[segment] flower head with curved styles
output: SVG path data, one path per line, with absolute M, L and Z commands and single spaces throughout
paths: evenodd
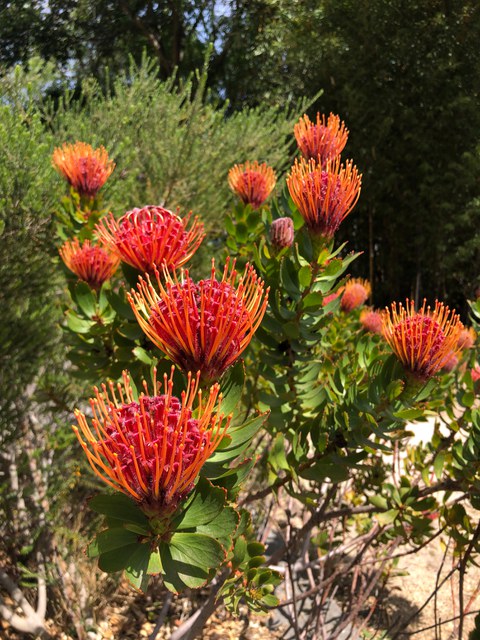
M 340 305 L 342 310 L 346 312 L 349 312 L 362 305 L 368 298 L 371 294 L 371 287 L 368 281 L 363 279 L 349 279 L 345 285 Z
M 96 226 L 95 232 L 98 238 L 125 262 L 142 272 L 153 273 L 155 266 L 161 267 L 164 263 L 170 271 L 183 265 L 190 259 L 197 250 L 205 236 L 203 224 L 195 217 L 189 230 L 187 229 L 191 216 L 191 212 L 183 219 L 170 211 L 158 206 L 147 206 L 141 209 L 136 208 L 128 212 L 117 220 L 112 214 L 103 218 Z
M 153 395 L 149 395 L 148 386 L 144 381 L 144 392 L 136 399 L 133 392 L 128 373 L 123 372 L 123 384 L 110 382 L 108 386 L 103 383 L 101 391 L 94 388 L 95 397 L 90 400 L 93 417 L 90 424 L 85 415 L 78 409 L 74 412 L 79 426 L 73 428 L 93 470 L 106 484 L 134 499 L 148 515 L 171 513 L 191 490 L 202 466 L 219 444 L 230 422 L 231 417 L 224 417 L 216 408 L 216 403 L 219 398 L 219 384 L 213 385 L 205 399 L 199 387 L 199 377 L 188 374 L 187 390 L 178 398 L 172 395 L 173 366 L 170 378 L 164 375 L 163 385 L 157 384 L 155 371 Z
M 381 335 L 382 331 L 382 317 L 380 313 L 371 308 L 367 308 L 362 310 L 359 320 L 365 330 L 371 333 L 377 334 Z
M 340 159 L 326 162 L 323 166 L 314 160 L 306 160 L 302 158 L 300 161 L 296 160 L 287 179 L 287 185 L 291 196 L 311 233 L 329 239 L 333 238 L 341 223 L 354 207 L 359 197 L 361 185 L 361 176 L 351 161 L 347 161 L 345 165 L 340 164 Z
M 259 208 L 269 196 L 276 184 L 276 178 L 273 169 L 265 163 L 260 164 L 258 161 L 252 162 L 247 161 L 243 164 L 235 165 L 230 170 L 228 176 L 229 187 L 236 193 L 245 204 L 249 204 L 255 209 Z
M 419 311 L 415 311 L 414 302 L 407 299 L 405 308 L 402 304 L 393 303 L 382 315 L 383 335 L 398 358 L 413 375 L 421 380 L 427 380 L 437 373 L 452 356 L 458 352 L 458 338 L 463 326 L 457 314 L 442 303 L 437 301 L 433 310 L 423 302 L 423 306 Z
M 73 189 L 83 196 L 94 198 L 114 170 L 115 164 L 108 156 L 106 149 L 102 146 L 96 149 L 89 144 L 77 141 L 74 145 L 66 143 L 61 147 L 55 148 L 52 158 L 52 163 L 56 170 L 64 176 Z
M 84 281 L 93 289 L 99 290 L 103 283 L 110 279 L 118 268 L 121 259 L 101 245 L 93 245 L 89 240 L 85 240 L 82 245 L 76 237 L 71 241 L 66 241 L 59 250 L 60 255 L 67 268 Z
M 158 294 L 148 276 L 146 280 L 140 278 L 137 292 L 133 290 L 128 298 L 141 327 L 151 341 L 184 371 L 200 370 L 202 383 L 210 383 L 218 379 L 237 359 L 249 344 L 264 315 L 268 301 L 268 290 L 264 291 L 264 283 L 258 277 L 253 267 L 248 264 L 237 284 L 237 274 L 234 261 L 231 269 L 228 259 L 221 280 L 216 279 L 213 259 L 211 277 L 197 283 L 190 278 L 187 269 L 180 279 L 171 276 L 164 268 L 164 284 L 157 273 Z
M 303 156 L 307 159 L 314 159 L 323 165 L 328 160 L 332 160 L 340 155 L 346 144 L 348 137 L 348 131 L 343 121 L 341 122 L 339 116 L 332 113 L 326 118 L 324 114 L 317 113 L 316 122 L 312 122 L 307 115 L 304 115 L 294 127 L 294 134 L 299 148 Z

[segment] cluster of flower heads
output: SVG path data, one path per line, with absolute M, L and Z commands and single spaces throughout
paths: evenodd
M 205 236 L 203 224 L 189 214 L 184 219 L 161 206 L 148 206 L 130 211 L 117 220 L 110 212 L 96 224 L 94 231 L 98 245 L 87 239 L 82 243 L 76 238 L 65 242 L 59 253 L 69 269 L 96 291 L 113 275 L 121 260 L 145 275 L 139 279 L 138 292 L 133 290 L 128 296 L 140 325 L 147 335 L 188 377 L 187 389 L 179 398 L 172 395 L 173 380 L 165 376 L 162 390 L 155 378 L 152 396 L 144 382 L 144 392 L 136 400 L 127 371 L 123 376 L 123 384 L 102 385 L 90 402 L 93 418 L 89 421 L 82 411 L 75 412 L 78 424 L 74 430 L 95 473 L 107 484 L 133 498 L 148 515 L 156 516 L 171 513 L 192 489 L 200 469 L 219 444 L 230 422 L 230 417 L 221 415 L 217 407 L 220 401 L 218 380 L 246 349 L 263 318 L 268 300 L 268 292 L 252 266 L 247 265 L 241 277 L 228 259 L 221 279 L 217 281 L 213 259 L 210 278 L 195 282 L 186 270 L 179 276 L 174 272 L 192 257 Z M 95 150 L 84 142 L 54 150 L 53 164 L 66 178 L 72 188 L 82 196 L 95 197 L 115 166 L 103 148 Z M 243 167 L 234 167 L 229 175 L 230 183 L 246 202 L 257 208 L 265 201 L 275 185 L 274 171 L 265 164 L 248 163 Z M 150 278 L 155 273 L 157 289 L 152 284 Z
M 108 386 L 102 384 L 102 390 L 94 389 L 95 397 L 90 400 L 93 417 L 89 422 L 83 412 L 75 410 L 78 425 L 73 428 L 93 470 L 106 484 L 134 499 L 148 516 L 164 515 L 174 512 L 178 505 L 193 488 L 195 479 L 204 463 L 217 448 L 232 418 L 218 411 L 219 385 L 215 384 L 211 387 L 205 399 L 199 385 L 199 376 L 188 375 L 187 390 L 182 392 L 180 400 L 172 394 L 173 372 L 169 379 L 165 373 L 163 385 L 157 383 L 155 371 L 152 396 L 144 381 L 144 392 L 135 398 L 127 371 L 123 372 L 123 385 L 110 382 Z
M 287 179 L 287 185 L 291 196 L 305 222 L 306 227 L 313 236 L 331 240 L 342 222 L 354 207 L 359 197 L 361 185 L 361 176 L 351 160 L 342 165 L 340 157 L 348 138 L 348 130 L 337 115 L 331 114 L 327 117 L 318 113 L 314 123 L 305 114 L 294 127 L 294 134 L 303 157 L 295 162 Z M 243 202 L 257 208 L 263 204 L 275 186 L 275 176 L 272 168 L 265 164 L 247 162 L 241 165 L 236 165 L 229 171 L 229 183 L 232 190 L 240 197 Z M 293 244 L 293 225 L 290 231 L 283 222 L 276 227 L 274 222 L 271 232 L 271 244 L 279 249 Z

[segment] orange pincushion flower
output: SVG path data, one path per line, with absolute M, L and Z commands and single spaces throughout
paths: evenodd
M 368 281 L 363 279 L 350 279 L 345 286 L 340 305 L 343 311 L 349 312 L 362 305 L 371 294 L 371 287 Z
M 205 236 L 203 224 L 195 217 L 189 231 L 187 227 L 191 217 L 191 212 L 183 219 L 168 210 L 158 206 L 147 206 L 141 209 L 136 208 L 128 212 L 119 219 L 115 219 L 113 215 L 105 216 L 96 226 L 95 233 L 103 242 L 125 262 L 142 272 L 153 273 L 155 265 L 160 266 L 165 263 L 168 269 L 174 269 L 185 264 L 194 254 Z
M 341 122 L 339 116 L 332 113 L 331 112 L 327 120 L 324 114 L 317 113 L 316 119 L 316 123 L 312 122 L 307 115 L 304 115 L 294 127 L 294 134 L 299 148 L 304 157 L 308 159 L 314 159 L 323 165 L 328 160 L 334 159 L 339 156 L 345 146 L 348 136 L 348 131 L 343 121 Z
M 452 372 L 457 366 L 459 362 L 459 360 L 457 354 L 453 352 L 451 352 L 449 357 L 448 358 L 444 363 L 442 369 L 446 372 Z
M 74 412 L 79 426 L 72 427 L 95 473 L 108 485 L 134 499 L 147 514 L 164 514 L 175 510 L 179 503 L 193 488 L 195 479 L 204 463 L 217 447 L 230 423 L 231 416 L 226 418 L 215 409 L 216 400 L 221 398 L 218 384 L 213 385 L 205 399 L 199 387 L 199 375 L 194 378 L 188 373 L 187 390 L 182 392 L 180 399 L 172 395 L 172 374 L 169 379 L 165 373 L 163 385 L 157 384 L 155 371 L 153 395 L 149 395 L 148 386 L 144 381 L 144 392 L 135 400 L 127 371 L 123 372 L 123 385 L 110 382 L 108 386 L 103 383 L 101 391 L 94 389 L 95 397 L 90 400 L 93 416 L 91 424 L 79 409 Z
M 264 283 L 257 276 L 253 267 L 247 264 L 244 274 L 236 285 L 237 274 L 234 261 L 230 270 L 228 259 L 221 280 L 216 280 L 213 259 L 211 277 L 196 283 L 190 278 L 187 270 L 182 274 L 182 278 L 173 277 L 164 269 L 165 283 L 162 283 L 157 271 L 158 294 L 147 275 L 147 281 L 140 278 L 137 292 L 133 290 L 128 298 L 142 329 L 153 343 L 171 358 L 174 363 L 184 370 L 200 370 L 203 383 L 217 380 L 248 346 L 264 315 L 268 300 L 268 290 L 264 292 Z
M 380 313 L 370 308 L 361 310 L 363 311 L 360 314 L 360 322 L 365 330 L 375 334 L 382 334 L 382 318 Z
M 252 162 L 247 161 L 244 164 L 236 165 L 230 169 L 228 176 L 228 180 L 230 187 L 241 199 L 245 204 L 249 204 L 255 209 L 261 206 L 269 196 L 276 184 L 276 178 L 273 169 L 265 163 L 259 164 L 258 161 Z
M 471 327 L 467 328 L 465 327 L 460 333 L 458 341 L 458 349 L 471 349 L 474 345 L 476 341 L 477 336 L 475 330 Z
M 292 198 L 310 231 L 314 234 L 330 239 L 334 236 L 344 218 L 350 213 L 359 198 L 361 183 L 361 176 L 351 161 L 347 161 L 345 166 L 340 164 L 340 159 L 326 162 L 324 166 L 313 160 L 306 161 L 303 157 L 300 161 L 296 160 L 287 179 L 287 185 Z
M 457 314 L 442 303 L 436 301 L 434 310 L 426 306 L 426 300 L 419 312 L 415 311 L 414 302 L 407 299 L 405 308 L 400 302 L 398 309 L 395 302 L 382 314 L 383 330 L 383 335 L 396 355 L 406 368 L 421 380 L 426 380 L 438 372 L 451 357 L 453 353 L 458 353 L 458 338 L 463 326 Z
M 56 170 L 64 176 L 72 187 L 82 196 L 95 197 L 97 193 L 105 183 L 113 171 L 115 164 L 108 156 L 106 149 L 102 146 L 95 150 L 89 143 L 77 142 L 73 144 L 66 143 L 61 147 L 55 148 L 52 158 L 52 163 Z
M 93 245 L 89 240 L 85 240 L 82 245 L 76 237 L 74 240 L 65 242 L 59 250 L 60 256 L 67 267 L 80 279 L 86 282 L 91 288 L 99 290 L 102 284 L 111 278 L 119 266 L 120 260 L 116 255 L 111 253 L 108 249 L 100 245 Z

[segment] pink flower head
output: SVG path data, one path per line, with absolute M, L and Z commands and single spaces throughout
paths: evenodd
M 82 196 L 95 197 L 113 171 L 115 163 L 109 159 L 108 154 L 103 145 L 96 150 L 89 144 L 77 141 L 74 145 L 66 143 L 61 147 L 55 148 L 52 158 L 52 163 L 56 170 L 63 175 L 72 187 Z
M 367 308 L 362 310 L 360 314 L 360 322 L 365 330 L 371 333 L 378 334 L 382 334 L 382 318 L 380 313 L 370 308 Z
M 93 417 L 90 423 L 79 409 L 74 412 L 79 426 L 72 427 L 95 473 L 108 485 L 134 499 L 148 515 L 171 513 L 192 489 L 200 469 L 219 444 L 230 422 L 230 417 L 225 418 L 215 407 L 219 394 L 219 384 L 212 385 L 205 399 L 199 387 L 199 375 L 194 378 L 188 373 L 188 386 L 179 399 L 172 395 L 172 374 L 169 379 L 164 374 L 163 391 L 157 382 L 155 372 L 153 395 L 149 394 L 148 387 L 144 382 L 144 392 L 135 400 L 127 371 L 123 372 L 123 385 L 103 384 L 101 391 L 94 389 L 95 395 L 90 401 Z
M 85 240 L 82 245 L 76 237 L 74 240 L 65 242 L 59 251 L 61 257 L 66 266 L 80 279 L 84 281 L 92 288 L 97 290 L 101 288 L 102 284 L 111 278 L 119 266 L 120 258 L 101 245 L 93 245 L 89 240 Z
M 142 272 L 153 273 L 155 266 L 160 267 L 165 264 L 168 270 L 172 270 L 185 264 L 197 250 L 205 236 L 203 224 L 195 217 L 190 229 L 187 229 L 191 216 L 191 212 L 183 219 L 170 211 L 158 206 L 147 206 L 141 209 L 136 208 L 128 212 L 118 220 L 111 214 L 103 218 L 96 226 L 95 232 L 99 239 L 125 262 Z
M 407 299 L 406 306 L 394 303 L 382 313 L 383 335 L 398 358 L 408 370 L 421 380 L 427 380 L 437 373 L 451 357 L 452 352 L 456 354 L 458 350 L 458 337 L 463 327 L 458 315 L 442 303 L 436 301 L 434 310 L 426 306 L 426 300 L 419 311 L 415 311 L 414 302 Z
M 340 122 L 339 116 L 331 113 L 327 119 L 324 115 L 317 114 L 315 123 L 311 122 L 308 116 L 304 115 L 294 127 L 294 134 L 299 148 L 301 152 L 306 159 L 314 159 L 323 165 L 328 160 L 332 160 L 339 156 L 345 146 L 348 136 L 348 130 L 345 126 L 344 122 Z
M 241 199 L 245 204 L 249 204 L 255 209 L 259 208 L 269 196 L 276 184 L 276 178 L 273 169 L 265 163 L 259 164 L 258 161 L 252 162 L 247 161 L 244 164 L 236 165 L 229 170 L 228 179 L 230 187 Z
M 323 165 L 313 160 L 306 160 L 302 158 L 300 161 L 296 160 L 287 179 L 287 185 L 291 196 L 311 233 L 329 239 L 333 238 L 341 223 L 353 209 L 359 197 L 361 184 L 361 176 L 350 160 L 344 165 L 340 165 L 340 159 L 328 161 Z
M 250 342 L 264 315 L 268 301 L 268 290 L 264 291 L 264 284 L 251 265 L 247 266 L 237 285 L 237 274 L 234 261 L 231 268 L 228 259 L 221 280 L 216 279 L 213 259 L 211 277 L 197 283 L 190 278 L 187 269 L 180 279 L 171 275 L 164 269 L 164 284 L 157 273 L 157 290 L 152 284 L 149 277 L 145 280 L 140 278 L 137 292 L 133 290 L 128 296 L 129 301 L 140 325 L 150 340 L 184 371 L 200 369 L 203 383 L 209 383 L 216 380 L 234 363 Z
M 340 305 L 342 310 L 346 312 L 349 312 L 362 305 L 368 298 L 371 294 L 371 288 L 369 282 L 363 279 L 350 279 L 345 286 Z

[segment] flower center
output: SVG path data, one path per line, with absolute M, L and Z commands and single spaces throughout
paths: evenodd
M 405 355 L 409 362 L 412 363 L 412 370 L 417 372 L 423 376 L 429 376 L 431 371 L 435 371 L 436 357 L 442 349 L 445 341 L 445 336 L 438 322 L 428 316 L 418 315 L 413 317 L 409 317 L 399 323 L 394 327 L 393 334 L 395 341 L 400 345 L 404 345 Z
M 115 452 L 118 457 L 122 472 L 128 484 L 138 493 L 149 497 L 153 495 L 153 481 L 158 460 L 162 459 L 166 462 L 160 472 L 160 502 L 171 502 L 169 491 L 178 475 L 180 466 L 180 475 L 193 464 L 198 452 L 205 444 L 205 435 L 200 432 L 198 420 L 192 418 L 192 410 L 185 410 L 181 421 L 182 409 L 180 401 L 175 397 L 171 397 L 166 407 L 166 395 L 149 397 L 145 396 L 141 397 L 139 402 L 134 402 L 111 410 L 114 415 L 113 420 L 105 425 L 109 439 L 115 444 Z M 147 488 L 141 486 L 138 477 L 137 466 Z M 178 501 L 192 488 L 188 487 L 180 496 L 174 496 Z
M 236 289 L 226 282 L 209 279 L 202 280 L 197 284 L 190 279 L 181 284 L 172 286 L 169 290 L 169 301 L 160 300 L 152 311 L 151 320 L 161 339 L 167 343 L 171 342 L 172 330 L 178 333 L 180 323 L 186 322 L 179 330 L 188 335 L 182 336 L 181 344 L 186 343 L 189 336 L 189 349 L 181 348 L 178 355 L 179 365 L 185 370 L 201 370 L 203 380 L 215 380 L 231 364 L 241 350 L 241 341 L 250 322 L 249 314 L 242 297 L 238 295 Z M 169 310 L 174 308 L 174 314 Z

